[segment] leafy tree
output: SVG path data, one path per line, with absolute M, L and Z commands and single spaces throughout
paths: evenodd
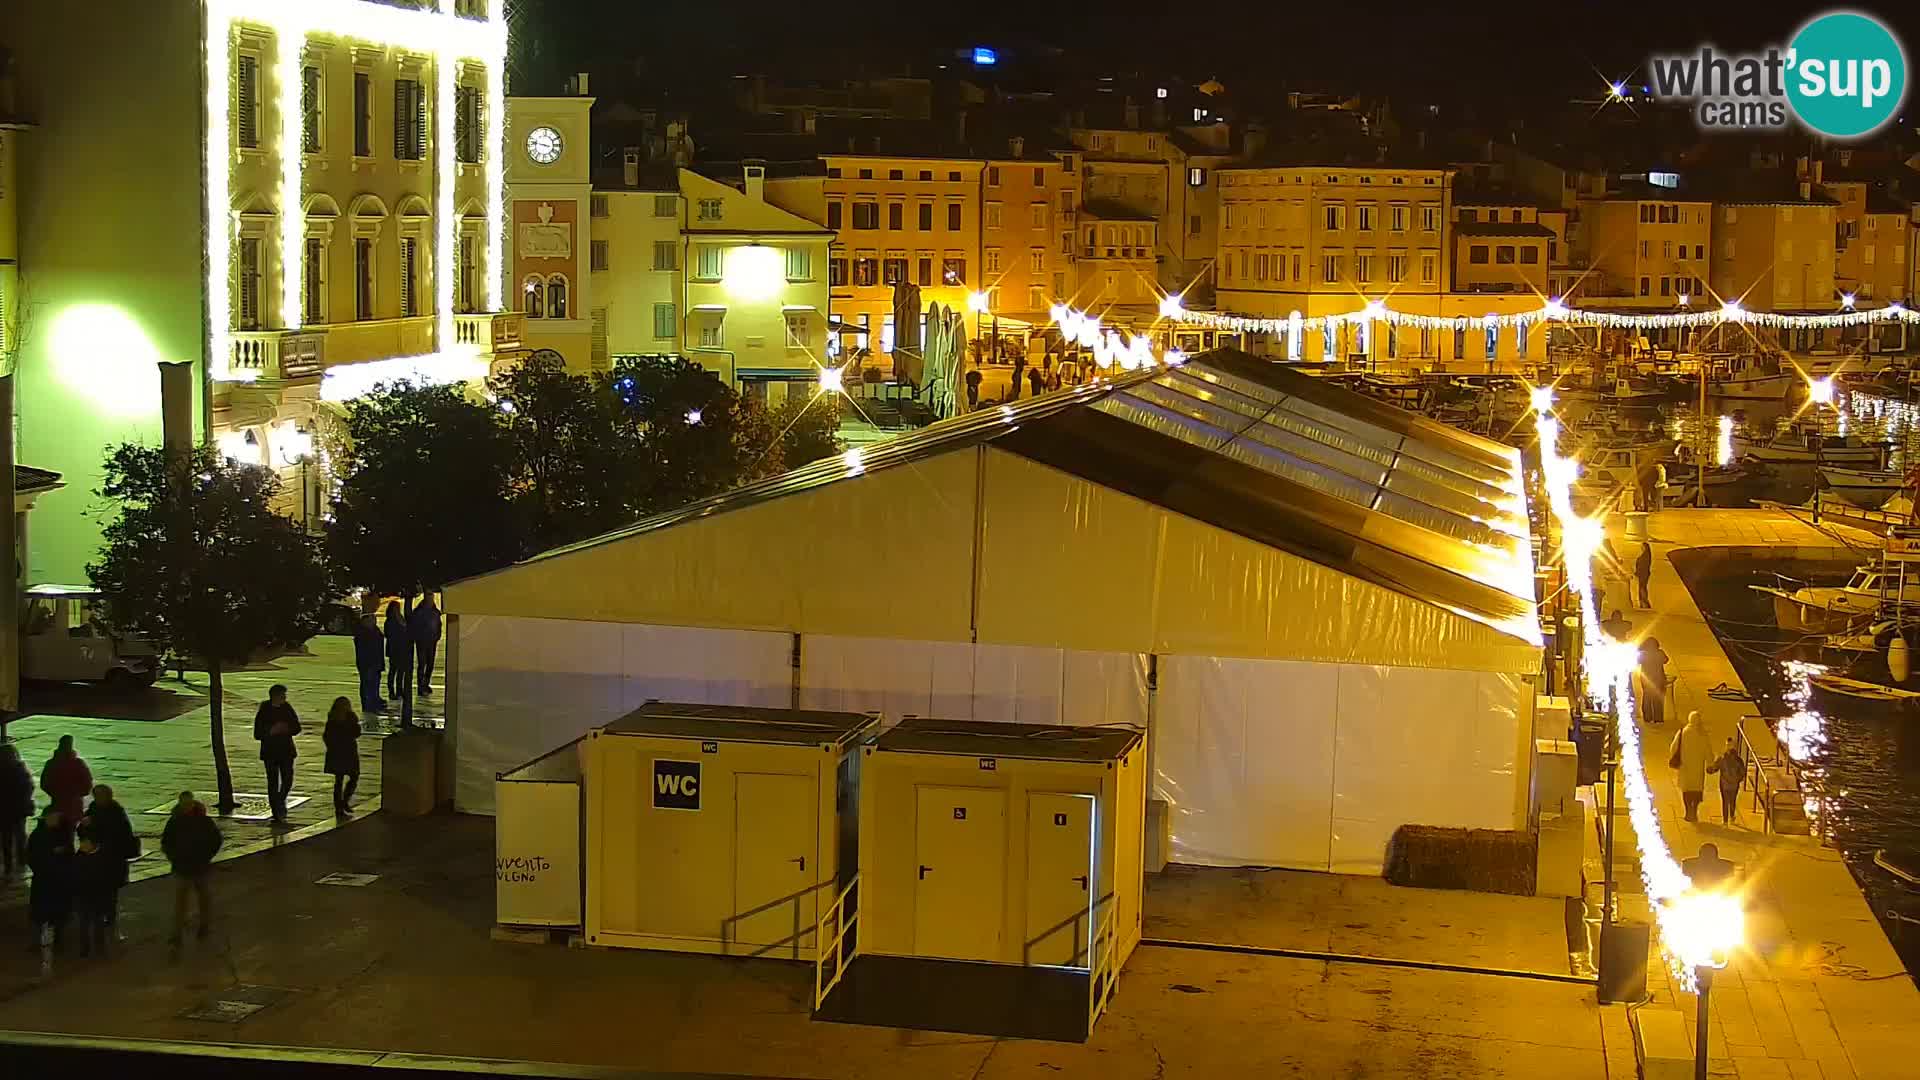
M 515 453 L 513 494 L 530 550 L 543 550 L 613 529 L 635 516 L 643 479 L 632 464 L 644 457 L 638 427 L 626 413 L 608 375 L 593 377 L 568 373 L 558 356 L 535 357 L 488 381 L 498 399 L 503 422 Z
M 712 372 L 681 357 L 642 357 L 622 360 L 612 371 L 609 384 L 638 442 L 640 457 L 633 463 L 643 481 L 635 507 L 644 513 L 666 510 L 735 487 L 752 468 L 764 444 L 754 441 L 753 407 Z
M 400 382 L 381 386 L 347 407 L 345 457 L 339 464 L 340 485 L 326 533 L 326 544 L 342 582 L 381 595 L 403 596 L 410 614 L 413 596 L 451 581 L 506 566 L 523 552 L 522 535 L 510 496 L 515 454 L 500 409 L 465 397 L 457 388 Z M 410 682 L 402 695 L 402 725 L 411 724 Z
M 232 463 L 205 446 L 175 457 L 158 448 L 126 444 L 113 449 L 106 458 L 101 496 L 119 504 L 105 528 L 102 558 L 87 567 L 92 583 L 104 593 L 109 619 L 116 628 L 153 640 L 159 648 L 204 665 L 209 677 L 211 744 L 217 774 L 220 812 L 228 812 L 236 806 L 224 740 L 222 675 L 225 665 L 242 663 L 262 649 L 300 643 L 318 631 L 320 610 L 329 593 L 327 571 L 316 542 L 289 519 L 269 509 L 280 485 L 266 468 Z
M 781 468 L 790 470 L 842 452 L 843 446 L 838 434 L 842 416 L 842 399 L 836 394 L 817 393 L 805 398 L 792 397 L 772 414 L 772 425 L 778 439 Z

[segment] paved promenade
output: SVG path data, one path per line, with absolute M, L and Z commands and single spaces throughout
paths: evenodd
M 1666 764 L 1670 739 L 1689 709 L 1701 710 L 1718 748 L 1753 709 L 1749 703 L 1712 699 L 1707 692 L 1720 683 L 1743 685 L 1669 560 L 1672 552 L 1683 548 L 1752 547 L 1790 556 L 1784 549 L 1833 549 L 1836 558 L 1847 558 L 1848 543 L 1874 550 L 1878 541 L 1850 529 L 1819 531 L 1777 510 L 1680 509 L 1656 512 L 1649 525 L 1656 555 L 1651 584 L 1652 611 L 1628 611 L 1636 633 L 1658 636 L 1680 681 L 1664 727 L 1642 729 L 1643 762 L 1653 787 L 1663 832 L 1676 857 L 1690 857 L 1706 840 L 1739 865 L 1749 896 L 1748 949 L 1713 984 L 1709 1049 L 1717 1075 L 1835 1080 L 1920 1077 L 1920 1056 L 1913 1041 L 1920 1030 L 1920 996 L 1839 855 L 1816 838 L 1765 834 L 1745 792 L 1741 819 L 1731 826 L 1718 825 L 1718 790 L 1710 791 L 1698 825 L 1684 822 L 1675 774 Z M 1694 998 L 1678 991 L 1660 974 L 1658 957 L 1650 966 L 1657 1002 L 1685 1011 L 1690 1034 L 1694 1023 Z M 1617 515 L 1608 525 L 1611 542 L 1629 564 L 1640 545 L 1627 543 Z M 1607 607 L 1622 607 L 1626 589 L 1609 581 Z M 1765 726 L 1755 722 L 1748 735 L 1758 745 L 1771 745 Z

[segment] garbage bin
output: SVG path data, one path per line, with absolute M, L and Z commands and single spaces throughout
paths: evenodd
M 1625 511 L 1625 533 L 1627 541 L 1642 542 L 1648 540 L 1648 531 L 1647 527 L 1648 513 L 1644 511 Z

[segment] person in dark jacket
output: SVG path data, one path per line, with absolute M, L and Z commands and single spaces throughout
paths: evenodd
M 1041 395 L 1045 389 L 1046 379 L 1045 373 L 1039 367 L 1029 367 L 1027 374 L 1032 396 L 1037 397 Z
M 399 602 L 390 600 L 385 613 L 384 633 L 387 663 L 387 686 L 389 699 L 399 699 L 402 694 L 402 683 L 408 674 L 411 662 L 411 640 L 410 629 Z
M 328 714 L 322 736 L 325 749 L 324 771 L 334 776 L 333 799 L 336 816 L 351 816 L 350 804 L 359 778 L 360 766 L 357 742 L 362 732 L 360 720 L 354 713 L 347 697 L 336 698 Z
M 119 891 L 128 883 L 128 862 L 140 855 L 140 843 L 125 808 L 115 800 L 112 787 L 101 783 L 93 788 L 93 798 L 77 831 L 87 834 L 98 851 L 103 875 L 89 886 L 88 873 L 77 874 L 76 900 L 82 917 L 82 934 L 90 932 L 103 950 L 107 941 L 114 939 L 117 926 L 117 903 Z M 83 953 L 88 941 L 83 937 Z
M 112 856 L 97 836 L 91 820 L 83 819 L 76 830 L 72 863 L 73 898 L 79 938 L 79 956 L 89 956 L 96 943 L 105 952 L 106 911 L 118 890 Z
M 35 809 L 33 780 L 14 743 L 0 744 L 0 865 L 8 877 L 26 868 L 26 821 L 32 817 Z
M 265 767 L 268 798 L 273 820 L 281 824 L 286 823 L 287 797 L 291 787 L 296 753 L 294 738 L 301 730 L 297 714 L 287 700 L 287 687 L 276 683 L 269 691 L 269 699 L 260 706 L 254 722 L 254 736 L 260 743 L 260 757 Z
M 43 963 L 49 949 L 58 950 L 63 946 L 66 924 L 72 910 L 74 841 L 72 827 L 57 807 L 48 807 L 27 842 L 27 862 L 33 874 L 30 890 L 29 909 L 36 940 L 42 949 Z
M 363 614 L 354 631 L 355 662 L 359 677 L 362 710 L 369 713 L 385 711 L 386 703 L 380 696 L 381 678 L 385 665 L 385 642 L 374 613 L 368 612 Z
M 977 364 L 968 369 L 964 377 L 969 410 L 978 408 L 980 391 L 983 375 Z
M 409 620 L 409 632 L 416 653 L 418 682 L 416 692 L 427 697 L 432 694 L 431 678 L 442 633 L 442 615 L 433 599 L 433 594 L 429 591 L 412 610 Z
M 43 768 L 40 778 L 41 788 L 61 812 L 69 830 L 82 814 L 85 801 L 93 785 L 90 769 L 74 748 L 74 741 L 72 735 L 62 735 L 55 752 Z
M 211 861 L 223 842 L 221 834 L 203 805 L 195 799 L 192 791 L 183 791 L 163 830 L 160 847 L 169 860 L 176 885 L 174 920 L 170 943 L 176 950 L 180 946 L 187 919 L 190 895 L 197 897 L 199 914 L 198 937 L 204 940 L 210 932 L 213 911 L 210 892 Z
M 1738 796 L 1746 780 L 1746 762 L 1734 737 L 1729 737 L 1721 755 L 1707 767 L 1708 773 L 1717 773 L 1721 800 L 1723 824 L 1730 824 L 1738 818 Z
M 1637 607 L 1650 608 L 1649 586 L 1653 562 L 1653 555 L 1650 542 L 1646 542 L 1635 560 L 1634 573 L 1639 593 Z

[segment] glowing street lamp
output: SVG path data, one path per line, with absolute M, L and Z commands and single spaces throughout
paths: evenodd
M 1842 295 L 1842 304 L 1843 308 L 1850 311 L 1855 309 L 1856 297 L 1854 293 L 1849 292 Z
M 990 295 L 984 291 L 975 291 L 970 293 L 967 298 L 967 305 L 970 312 L 981 313 L 987 312 L 990 306 Z
M 1817 405 L 1829 405 L 1833 403 L 1834 388 L 1831 376 L 1808 380 L 1809 401 Z
M 1745 913 L 1740 897 L 1718 889 L 1692 889 L 1666 903 L 1662 925 L 1663 940 L 1678 965 L 1692 972 L 1697 992 L 1697 1026 L 1695 1056 L 1695 1078 L 1702 1080 L 1707 1076 L 1710 1014 L 1710 996 L 1714 972 L 1727 966 L 1734 950 L 1744 943 Z
M 1552 385 L 1529 388 L 1530 407 L 1538 415 L 1544 416 L 1552 412 L 1554 398 Z
M 1169 294 L 1159 300 L 1159 317 L 1168 319 L 1179 320 L 1184 314 L 1181 294 Z
M 822 367 L 818 376 L 818 391 L 823 394 L 835 394 L 844 393 L 844 378 L 842 369 L 834 367 Z

